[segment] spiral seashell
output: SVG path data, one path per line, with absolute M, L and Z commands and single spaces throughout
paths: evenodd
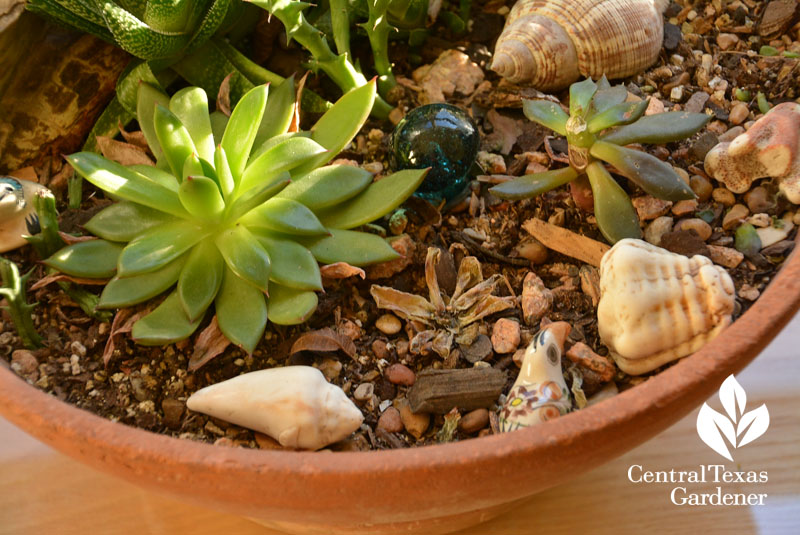
M 626 77 L 644 70 L 656 60 L 661 49 L 663 38 L 663 23 L 661 15 L 667 4 L 668 0 L 518 0 L 508 15 L 504 29 L 497 41 L 491 69 L 510 81 L 516 83 L 526 82 L 541 90 L 548 91 L 564 88 L 582 76 L 598 79 L 604 74 L 610 79 Z
M 318 369 L 307 366 L 289 366 L 247 373 L 204 388 L 194 393 L 187 401 L 187 408 L 264 433 L 276 439 L 284 447 L 315 450 L 345 438 L 360 426 L 363 420 L 362 413 L 338 386 L 328 383 Z
M 609 349 L 619 368 L 631 375 L 643 374 L 698 350 L 731 323 L 735 299 L 735 288 L 728 273 L 705 257 L 697 255 L 690 258 L 670 252 L 641 240 L 622 239 L 604 254 L 600 268 L 600 283 L 601 297 L 598 307 L 598 330 L 602 341 Z
M 571 407 L 571 398 L 562 374 L 561 361 L 563 346 L 570 329 L 569 323 L 557 322 L 549 325 L 536 335 L 526 350 L 518 377 L 508 394 L 499 415 L 499 425 L 502 432 L 512 431 L 523 427 L 527 427 L 557 418 L 569 411 Z

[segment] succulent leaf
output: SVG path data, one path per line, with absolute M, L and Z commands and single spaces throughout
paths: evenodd
M 260 206 L 250 211 L 240 220 L 249 227 L 264 228 L 274 231 L 294 235 L 318 235 L 329 234 L 327 230 L 312 211 L 299 202 L 288 199 L 278 198 L 272 198 Z
M 190 40 L 185 49 L 187 54 L 194 52 L 210 38 L 219 29 L 230 9 L 231 0 L 213 0 L 213 3 L 197 26 Z
M 160 294 L 172 286 L 177 281 L 186 260 L 186 254 L 159 269 L 149 273 L 127 277 L 113 277 L 105 287 L 100 297 L 98 308 L 110 309 L 131 306 L 148 300 Z
M 177 194 L 179 187 L 179 182 L 177 178 L 168 172 L 153 166 L 138 164 L 129 166 L 128 169 L 136 173 L 148 181 L 153 182 Z
M 211 220 L 217 220 L 225 208 L 225 203 L 222 197 L 216 182 L 207 177 L 201 176 L 189 176 L 181 185 L 179 189 L 179 197 L 183 205 L 190 214 L 198 219 L 207 218 Z
M 72 276 L 86 278 L 110 278 L 116 273 L 119 255 L 123 249 L 123 245 L 103 240 L 89 240 L 76 243 L 63 248 L 44 261 L 45 265 Z
M 271 182 L 252 188 L 246 191 L 234 201 L 230 203 L 225 216 L 227 220 L 237 220 L 252 210 L 261 205 L 282 190 L 290 181 L 288 173 L 284 172 Z
M 127 201 L 122 201 L 108 206 L 93 216 L 84 226 L 88 230 L 93 234 L 106 240 L 117 242 L 128 242 L 150 229 L 169 221 L 173 221 L 174 217 L 160 211 L 135 203 Z
M 527 175 L 499 184 L 491 188 L 490 191 L 499 198 L 516 200 L 530 197 L 544 193 L 570 182 L 578 177 L 578 172 L 571 167 L 559 169 Z
M 270 280 L 281 285 L 304 290 L 322 290 L 321 276 L 318 265 L 314 257 L 308 249 L 293 240 L 281 238 L 266 232 L 259 232 L 256 237 L 272 259 L 272 268 L 270 274 Z M 273 297 L 270 293 L 270 302 Z
M 163 157 L 163 152 L 157 137 L 154 121 L 155 110 L 157 105 L 165 106 L 169 106 L 169 97 L 160 90 L 145 82 L 139 82 L 137 98 L 136 115 L 138 119 L 141 130 L 153 155 L 160 161 Z
M 710 121 L 711 116 L 699 113 L 680 112 L 667 112 L 643 117 L 634 123 L 617 128 L 608 133 L 601 136 L 601 140 L 619 145 L 626 145 L 632 143 L 654 144 L 678 141 L 694 134 Z
M 570 116 L 562 109 L 558 103 L 544 100 L 531 100 L 523 99 L 523 112 L 527 118 L 544 126 L 562 135 L 566 135 L 566 123 Z
M 383 239 L 376 235 L 360 232 L 336 229 L 330 229 L 330 236 L 319 238 L 309 238 L 298 240 L 310 250 L 318 262 L 325 264 L 344 262 L 354 266 L 365 266 L 397 259 L 401 256 Z
M 612 87 L 609 86 L 604 88 L 600 87 L 600 82 L 598 82 L 598 90 L 592 100 L 591 111 L 591 118 L 603 112 L 612 107 L 624 103 L 628 96 L 628 92 L 624 85 L 619 85 Z
M 225 151 L 235 185 L 239 183 L 243 174 L 260 124 L 263 116 L 267 100 L 268 90 L 268 85 L 262 85 L 254 88 L 244 95 L 234 109 L 229 120 L 220 144 Z
M 291 123 L 295 107 L 295 93 L 294 74 L 272 88 L 265 110 L 264 117 L 260 123 L 254 143 L 254 147 L 260 147 L 264 142 L 277 136 L 286 133 Z
M 590 150 L 591 155 L 607 162 L 614 166 L 622 175 L 630 179 L 651 195 L 665 200 L 676 201 L 697 198 L 689 186 L 677 174 L 670 165 L 647 153 L 631 149 L 602 141 L 597 141 Z
M 219 185 L 224 198 L 227 202 L 235 189 L 235 183 L 224 148 L 220 145 L 218 145 L 215 150 L 214 161 Z
M 317 306 L 318 300 L 317 295 L 312 291 L 286 287 L 279 284 L 271 283 L 270 288 L 269 311 L 269 317 L 272 322 L 279 325 L 293 325 L 302 323 L 308 319 L 313 313 Z
M 143 17 L 144 22 L 151 27 L 156 30 L 167 32 L 179 32 L 185 29 L 191 15 L 193 0 L 147 0 Z
M 209 234 L 195 223 L 183 220 L 176 220 L 155 227 L 133 240 L 124 248 L 119 256 L 118 265 L 118 274 L 125 277 L 157 270 L 180 256 Z
M 200 319 L 191 322 L 186 316 L 181 306 L 177 293 L 174 291 L 153 311 L 136 322 L 133 326 L 131 335 L 136 342 L 143 345 L 165 345 L 185 339 L 196 330 L 200 323 Z
M 588 165 L 586 170 L 592 189 L 594 200 L 594 211 L 598 227 L 605 238 L 612 244 L 624 238 L 641 238 L 642 233 L 639 224 L 638 217 L 629 197 L 600 162 L 595 161 Z
M 314 170 L 293 180 L 288 186 L 279 193 L 277 197 L 292 199 L 303 204 L 312 210 L 316 211 L 338 205 L 350 199 L 365 189 L 372 181 L 372 174 L 364 169 L 348 165 L 329 165 Z
M 216 245 L 226 263 L 228 269 L 238 277 L 251 284 L 266 294 L 271 268 L 270 256 L 253 234 L 243 226 L 239 225 L 221 233 L 215 240 Z
M 263 292 L 234 274 L 230 268 L 226 267 L 221 288 L 216 297 L 215 301 L 216 315 L 220 329 L 227 338 L 244 349 L 249 353 L 253 352 L 266 327 L 267 319 L 267 303 Z
M 570 116 L 585 116 L 590 108 L 591 101 L 598 88 L 591 78 L 586 78 L 585 80 L 575 83 L 570 86 Z
M 178 54 L 189 42 L 190 38 L 189 34 L 161 31 L 155 30 L 110 0 L 96 0 L 102 9 L 102 15 L 117 44 L 126 51 L 135 56 L 147 60 L 164 58 Z
M 588 123 L 589 132 L 593 134 L 614 126 L 628 124 L 638 120 L 643 115 L 647 108 L 649 101 L 645 100 L 639 102 L 623 103 L 612 106 L 603 111 L 592 116 Z
M 291 137 L 263 153 L 247 166 L 242 177 L 240 189 L 244 191 L 262 184 L 266 181 L 271 181 L 279 174 L 285 171 L 289 171 L 318 156 L 327 152 L 325 148 L 310 138 L 302 137 Z
M 154 115 L 154 125 L 157 137 L 167 162 L 175 177 L 182 177 L 183 167 L 187 159 L 197 151 L 193 141 L 188 131 L 177 117 L 166 107 L 156 103 Z
M 215 145 L 208 110 L 208 101 L 206 93 L 198 87 L 187 87 L 175 93 L 169 101 L 169 108 L 186 128 L 190 135 L 196 148 L 198 157 L 209 162 L 214 161 Z
M 371 222 L 385 215 L 399 206 L 410 195 L 415 191 L 427 174 L 428 169 L 406 169 L 393 174 L 371 184 L 359 194 L 348 201 L 344 207 L 336 206 L 318 211 L 319 218 L 323 225 L 331 228 L 348 229 Z
M 200 318 L 206 310 L 213 302 L 221 285 L 224 272 L 224 261 L 219 251 L 214 243 L 210 241 L 202 241 L 190 252 L 178 279 L 177 292 L 186 316 L 191 320 Z

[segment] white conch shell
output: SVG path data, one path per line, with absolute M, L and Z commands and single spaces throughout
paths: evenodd
M 735 288 L 728 273 L 705 257 L 697 255 L 690 258 L 670 252 L 641 240 L 625 239 L 616 243 L 602 258 L 600 269 L 600 283 L 601 297 L 598 307 L 598 330 L 602 341 L 609 349 L 619 368 L 629 374 L 636 375 L 648 372 L 666 363 L 693 353 L 719 334 L 732 320 L 735 298 Z
M 194 393 L 187 401 L 187 408 L 264 433 L 274 438 L 284 447 L 315 450 L 345 438 L 360 426 L 363 420 L 363 414 L 338 386 L 328 383 L 318 369 L 307 366 L 287 366 L 248 373 L 204 388 Z
M 568 86 L 582 75 L 597 79 L 604 75 L 610 79 L 626 77 L 644 70 L 656 60 L 661 49 L 663 40 L 663 23 L 661 14 L 668 2 L 664 0 L 518 0 L 508 15 L 504 29 L 497 41 L 491 69 L 510 81 L 517 83 L 526 82 L 543 91 L 556 90 Z
M 36 217 L 33 200 L 34 195 L 40 191 L 49 191 L 47 188 L 35 182 L 3 175 L 0 179 L 0 253 L 21 247 L 28 242 L 21 236 L 29 234 L 26 221 Z
M 541 330 L 533 339 L 526 350 L 518 377 L 508 394 L 499 415 L 499 425 L 502 432 L 510 431 L 538 424 L 559 417 L 571 409 L 571 398 L 562 374 L 561 361 L 564 342 L 569 331 L 569 325 L 563 322 L 557 322 Z

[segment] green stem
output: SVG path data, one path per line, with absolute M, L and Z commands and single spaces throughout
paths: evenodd
M 347 0 L 330 0 L 330 10 L 334 39 L 338 53 L 345 56 L 350 60 L 352 56 L 350 49 L 350 20 L 348 8 L 349 8 Z
M 35 349 L 42 346 L 42 340 L 35 328 L 31 312 L 35 305 L 28 304 L 25 289 L 26 282 L 32 271 L 20 277 L 17 266 L 12 262 L 0 257 L 0 277 L 4 286 L 0 290 L 0 296 L 4 297 L 9 305 L 1 308 L 8 311 L 17 332 L 25 346 L 30 349 Z
M 393 74 L 391 63 L 388 57 L 388 47 L 389 33 L 394 29 L 387 23 L 387 10 L 390 0 L 368 0 L 369 18 L 367 22 L 361 25 L 366 30 L 373 53 L 375 69 L 379 76 L 378 82 L 379 92 L 384 95 L 396 85 L 396 80 Z

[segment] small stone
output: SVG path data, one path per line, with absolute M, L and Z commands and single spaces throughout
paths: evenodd
M 682 217 L 694 213 L 697 209 L 698 201 L 694 199 L 687 200 L 681 200 L 674 204 L 671 211 L 677 217 Z
M 482 361 L 492 355 L 492 342 L 489 337 L 483 334 L 479 334 L 476 338 L 473 343 L 466 347 L 463 352 L 466 360 L 472 364 Z
M 750 190 L 744 195 L 744 199 L 749 209 L 753 213 L 766 213 L 774 209 L 776 205 L 774 198 L 772 198 L 766 188 L 759 186 Z
M 581 284 L 581 288 L 582 292 L 590 297 L 594 307 L 598 305 L 600 298 L 600 279 L 599 270 L 595 267 L 586 265 L 581 267 L 579 272 L 579 276 Z
M 739 42 L 739 38 L 736 34 L 728 33 L 719 33 L 716 40 L 721 50 L 725 51 L 730 49 L 734 47 Z
M 477 432 L 486 427 L 489 423 L 489 413 L 487 409 L 483 408 L 479 408 L 467 413 L 460 418 L 458 425 L 459 430 L 467 434 L 472 434 Z
M 668 212 L 672 205 L 672 202 L 656 198 L 649 195 L 642 196 L 633 198 L 632 201 L 634 207 L 640 220 L 645 221 L 651 220 L 664 215 Z
M 73 354 L 77 354 L 80 358 L 86 356 L 86 347 L 80 342 L 76 340 L 71 342 L 69 346 L 70 350 Z
M 736 204 L 724 215 L 722 226 L 724 230 L 731 230 L 735 228 L 749 215 L 749 211 L 747 207 L 741 204 Z
M 342 368 L 342 364 L 339 360 L 331 358 L 326 358 L 319 364 L 318 368 L 329 382 L 333 381 L 338 377 L 341 372 Z
M 400 412 L 396 407 L 388 407 L 381 415 L 378 420 L 377 427 L 392 433 L 397 433 L 402 432 L 404 427 Z
M 601 356 L 594 352 L 589 346 L 582 342 L 576 342 L 566 353 L 567 358 L 571 361 L 592 372 L 594 383 L 605 383 L 612 380 L 616 372 L 616 367 L 608 357 Z
M 741 134 L 745 132 L 744 127 L 740 126 L 734 126 L 718 136 L 720 143 L 725 142 L 730 142 Z
M 702 162 L 709 151 L 719 143 L 718 138 L 715 133 L 708 131 L 701 135 L 697 140 L 693 142 L 689 149 L 689 156 L 693 158 L 694 160 Z
M 663 216 L 655 219 L 645 228 L 644 235 L 645 240 L 653 245 L 660 246 L 663 235 L 672 231 L 673 223 L 673 218 L 668 216 Z
M 759 290 L 755 288 L 748 284 L 743 284 L 741 288 L 737 291 L 737 295 L 742 298 L 750 301 L 754 301 L 758 298 L 760 294 Z
M 399 107 L 398 107 L 391 110 L 388 117 L 390 121 L 393 125 L 397 125 L 401 121 L 405 115 L 403 110 Z
M 546 288 L 542 280 L 534 272 L 529 272 L 525 277 L 522 290 L 521 305 L 524 322 L 531 327 L 538 323 L 545 314 L 549 311 L 553 301 L 553 296 L 552 291 Z
M 404 397 L 394 401 L 394 406 L 398 409 L 403 425 L 407 432 L 419 440 L 428 428 L 430 424 L 430 415 L 427 413 L 413 413 L 408 402 Z
M 730 269 L 737 267 L 744 259 L 744 255 L 735 249 L 716 245 L 708 245 L 709 253 L 709 257 L 714 263 Z
M 507 170 L 506 164 L 504 159 L 501 155 L 484 151 L 479 151 L 477 155 L 477 162 L 484 171 L 489 174 L 505 174 Z
M 378 360 L 382 360 L 387 359 L 391 356 L 391 352 L 390 352 L 386 342 L 379 339 L 375 339 L 371 345 L 371 349 L 375 356 Z
M 495 352 L 499 354 L 505 354 L 516 350 L 520 341 L 520 327 L 518 322 L 505 318 L 501 318 L 494 324 L 492 332 L 491 341 Z
M 80 357 L 76 354 L 72 354 L 70 357 L 70 363 L 71 373 L 73 376 L 78 375 L 83 371 L 80 364 Z
M 654 97 L 649 100 L 648 106 L 645 112 L 645 115 L 654 115 L 664 113 L 665 109 L 664 103 L 659 99 Z
M 734 194 L 726 188 L 715 188 L 712 193 L 712 196 L 715 201 L 720 203 L 724 206 L 729 207 L 733 206 L 736 202 Z
M 21 376 L 31 381 L 35 382 L 39 377 L 38 367 L 39 363 L 35 356 L 31 351 L 23 349 L 13 351 L 11 361 L 12 368 Z
M 277 442 L 276 440 L 269 436 L 259 432 L 253 432 L 256 443 L 260 449 L 269 450 L 283 450 L 286 449 Z
M 765 257 L 776 256 L 785 256 L 792 251 L 795 245 L 795 242 L 791 240 L 784 240 L 764 248 L 761 252 Z
M 663 45 L 666 50 L 671 51 L 676 50 L 682 39 L 682 34 L 680 28 L 673 24 L 666 22 L 664 25 L 664 38 Z
M 375 324 L 377 329 L 378 329 L 385 334 L 390 335 L 398 334 L 402 327 L 401 321 L 393 314 L 383 314 L 377 319 Z
M 737 102 L 731 109 L 729 116 L 729 121 L 735 125 L 739 125 L 743 123 L 747 118 L 749 114 L 749 110 L 748 105 L 742 102 Z
M 416 377 L 414 371 L 404 365 L 399 363 L 396 363 L 391 365 L 384 370 L 384 376 L 390 383 L 403 386 L 412 386 L 415 382 Z
M 768 227 L 755 229 L 761 241 L 761 245 L 762 249 L 786 239 L 794 226 L 790 218 L 788 219 L 779 220 L 778 226 L 772 225 Z
M 697 218 L 690 218 L 679 221 L 675 226 L 675 230 L 690 230 L 695 232 L 698 236 L 698 237 L 704 241 L 708 240 L 712 234 L 712 229 L 710 225 L 701 219 Z
M 515 250 L 519 256 L 528 260 L 535 265 L 543 264 L 548 258 L 548 251 L 546 247 L 537 240 L 533 239 L 527 239 L 516 245 Z
M 768 227 L 771 223 L 771 219 L 769 215 L 765 213 L 757 213 L 749 217 L 747 221 L 755 227 L 762 228 Z
M 704 109 L 705 105 L 711 95 L 703 91 L 698 91 L 691 96 L 684 106 L 684 110 L 691 113 L 700 113 Z
M 698 237 L 694 232 L 685 231 L 673 231 L 662 236 L 660 247 L 675 253 L 690 257 L 697 255 L 709 256 L 708 247 L 703 240 Z
M 700 175 L 693 175 L 690 179 L 690 187 L 697 196 L 699 202 L 705 202 L 710 199 L 714 187 L 708 179 Z
M 676 86 L 671 89 L 670 94 L 670 99 L 674 102 L 679 102 L 682 100 L 684 91 L 683 86 Z
M 166 398 L 162 401 L 161 406 L 164 416 L 164 423 L 172 429 L 178 429 L 181 424 L 181 420 L 185 407 L 184 402 L 174 399 Z
M 361 383 L 356 389 L 353 394 L 354 399 L 358 401 L 366 401 L 371 399 L 374 393 L 374 385 L 371 383 Z
M 519 349 L 512 355 L 512 360 L 517 367 L 521 368 L 523 362 L 525 357 L 526 349 Z

